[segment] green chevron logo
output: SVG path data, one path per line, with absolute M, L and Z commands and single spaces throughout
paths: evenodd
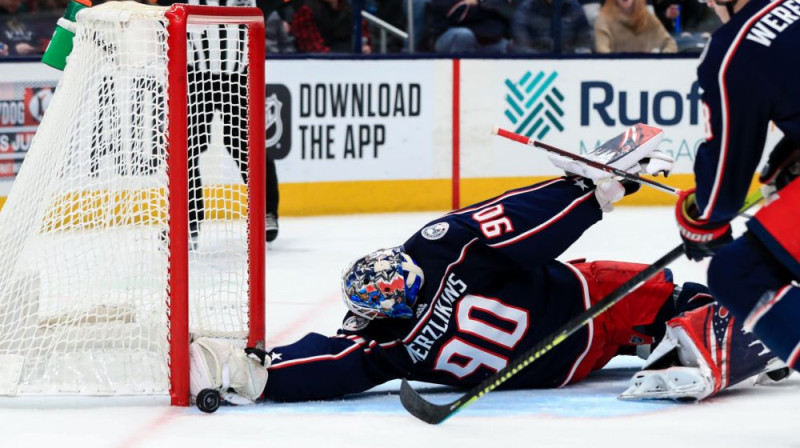
M 554 83 L 558 75 L 555 71 L 549 74 L 541 72 L 535 75 L 528 70 L 517 82 L 510 79 L 504 80 L 508 90 L 506 97 L 507 107 L 505 111 L 506 116 L 515 127 L 515 132 L 532 138 L 542 139 L 554 128 L 559 132 L 563 132 L 564 128 L 561 122 L 565 113 L 560 105 L 565 99 Z

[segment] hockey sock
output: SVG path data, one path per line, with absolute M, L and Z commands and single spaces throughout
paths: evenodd
M 774 261 L 758 241 L 747 233 L 719 250 L 710 263 L 708 271 L 708 285 L 713 297 L 728 309 L 741 320 L 746 319 L 755 307 L 760 298 L 770 291 L 777 291 L 790 282 L 791 278 L 790 274 Z
M 800 356 L 800 326 L 796 325 L 800 317 L 800 288 L 788 285 L 776 291 L 769 291 L 761 298 L 743 324 L 746 331 L 753 331 L 772 352 L 786 362 L 787 365 L 795 369 L 800 367 L 798 360 Z

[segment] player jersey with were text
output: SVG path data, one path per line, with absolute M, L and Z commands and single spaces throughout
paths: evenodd
M 800 88 L 798 84 L 800 69 L 800 0 L 750 0 L 730 21 L 715 31 L 698 68 L 698 76 L 703 92 L 704 110 L 706 114 L 706 141 L 699 148 L 695 165 L 697 188 L 697 202 L 703 211 L 699 218 L 714 223 L 728 222 L 736 215 L 743 202 L 763 152 L 770 120 L 795 144 L 800 145 Z

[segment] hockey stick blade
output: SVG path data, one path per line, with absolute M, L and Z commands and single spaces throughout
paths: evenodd
M 510 362 L 507 366 L 493 374 L 452 402 L 444 404 L 435 404 L 427 401 L 403 379 L 400 392 L 401 403 L 407 411 L 417 418 L 429 424 L 439 424 L 504 383 L 530 364 L 543 356 L 570 336 L 579 330 L 591 320 L 603 313 L 642 285 L 648 280 L 684 254 L 683 244 L 677 246 L 602 299 L 569 321 L 548 337 L 538 343 Z M 756 205 L 762 198 L 760 191 L 756 191 L 747 198 L 741 210 L 743 212 Z
M 636 182 L 673 195 L 677 195 L 681 192 L 677 189 L 650 179 L 645 178 L 611 166 L 553 146 L 530 138 L 496 126 L 492 130 L 493 134 L 530 146 L 536 147 L 544 150 L 552 154 L 579 162 L 596 169 L 610 173 L 630 181 Z
M 410 384 L 406 379 L 403 379 L 401 384 L 400 395 L 401 402 L 407 411 L 419 419 L 430 424 L 438 424 L 445 420 L 455 413 L 460 403 L 460 399 L 448 404 L 438 405 L 425 400 Z

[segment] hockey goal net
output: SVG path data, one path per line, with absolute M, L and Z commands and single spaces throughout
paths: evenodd
M 253 346 L 263 340 L 265 159 L 264 106 L 264 34 L 262 13 L 256 8 L 230 8 L 175 5 L 168 9 L 125 2 L 112 2 L 80 12 L 73 52 L 0 216 L 0 395 L 114 395 L 169 394 L 174 405 L 188 405 L 188 346 L 191 335 L 238 339 Z

